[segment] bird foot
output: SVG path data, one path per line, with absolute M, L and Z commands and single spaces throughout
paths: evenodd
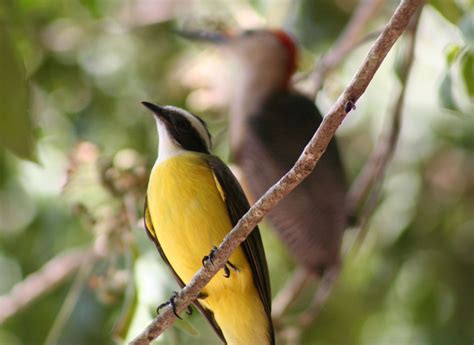
M 226 265 L 224 267 L 224 276 L 225 278 L 229 278 L 231 273 L 229 267 L 227 266 L 229 266 L 233 269 L 231 270 L 237 271 L 237 267 L 234 265 L 229 261 L 227 261 Z
M 217 247 L 215 246 L 214 245 L 209 254 L 209 255 L 203 257 L 202 262 L 203 266 L 207 263 L 205 262 L 210 262 L 213 266 L 213 258 L 217 250 Z M 224 267 L 224 277 L 229 279 L 231 272 L 229 268 L 229 266 L 232 270 L 237 271 L 238 271 L 237 267 L 234 265 L 229 261 L 228 260 L 226 264 Z
M 175 300 L 178 295 L 179 294 L 175 291 L 174 290 L 173 294 L 169 300 L 169 301 L 166 302 L 159 305 L 156 310 L 157 314 L 159 314 L 161 309 L 169 305 L 171 305 L 174 314 L 178 319 L 182 320 L 182 319 L 177 313 L 176 309 L 176 305 Z M 189 315 L 193 314 L 192 313 L 192 307 L 190 306 L 188 306 L 186 312 Z
M 209 255 L 204 256 L 202 260 L 202 264 L 203 266 L 207 263 L 205 262 L 210 262 L 213 266 L 213 258 L 215 254 L 216 250 L 217 252 L 217 247 L 215 246 L 213 246 L 209 254 Z

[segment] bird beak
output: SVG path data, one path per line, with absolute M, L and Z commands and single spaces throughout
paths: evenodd
M 140 103 L 145 106 L 147 108 L 152 111 L 154 115 L 158 117 L 159 119 L 165 121 L 169 120 L 169 116 L 167 111 L 165 110 L 163 106 L 157 105 L 153 103 L 144 101 Z
M 200 41 L 209 42 L 215 44 L 224 44 L 230 42 L 232 38 L 229 34 L 225 33 L 197 30 L 176 30 L 175 33 L 184 38 L 195 41 Z

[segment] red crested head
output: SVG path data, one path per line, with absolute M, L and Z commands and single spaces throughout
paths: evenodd
M 295 71 L 297 66 L 298 54 L 298 48 L 295 39 L 290 35 L 286 32 L 282 30 L 271 30 L 271 31 L 283 46 L 287 52 L 288 56 L 288 73 L 289 79 Z

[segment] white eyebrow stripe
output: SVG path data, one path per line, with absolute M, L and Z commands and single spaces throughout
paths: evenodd
M 211 141 L 207 130 L 201 122 L 194 115 L 187 111 L 183 109 L 174 106 L 168 105 L 164 107 L 164 108 L 169 110 L 173 112 L 176 112 L 186 117 L 190 122 L 193 127 L 197 130 L 199 134 L 203 139 L 204 140 L 209 151 L 211 150 Z

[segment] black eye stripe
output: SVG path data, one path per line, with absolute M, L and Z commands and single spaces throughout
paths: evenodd
M 169 118 L 170 119 L 167 125 L 168 130 L 176 142 L 186 150 L 205 153 L 209 153 L 205 140 L 201 136 L 198 131 L 187 118 L 183 115 L 173 111 L 170 111 L 171 115 Z M 195 116 L 204 126 L 210 139 L 210 136 L 205 123 L 203 120 L 196 116 Z

